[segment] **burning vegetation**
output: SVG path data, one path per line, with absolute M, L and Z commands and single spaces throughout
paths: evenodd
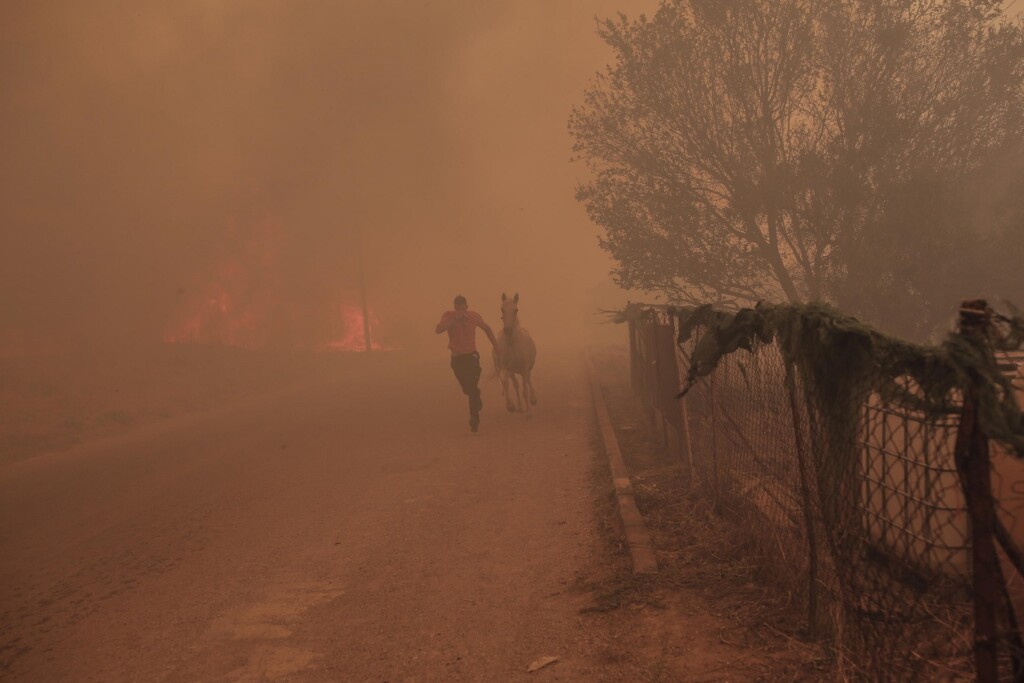
M 250 349 L 281 346 L 317 351 L 350 351 L 380 350 L 393 349 L 394 343 L 383 343 L 377 337 L 381 330 L 381 321 L 368 305 L 365 309 L 369 324 L 364 323 L 364 310 L 358 292 L 343 291 L 342 284 L 335 285 L 337 296 L 318 300 L 315 306 L 299 304 L 287 297 L 286 271 L 282 265 L 284 233 L 281 223 L 266 218 L 255 230 L 245 232 L 250 236 L 231 243 L 241 245 L 215 260 L 212 266 L 192 278 L 190 287 L 178 289 L 180 303 L 167 324 L 163 337 L 165 343 L 218 345 Z M 229 234 L 238 235 L 239 231 L 233 221 Z

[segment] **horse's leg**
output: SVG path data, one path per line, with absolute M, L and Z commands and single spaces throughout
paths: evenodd
M 509 412 L 514 412 L 515 408 L 512 401 L 512 396 L 508 385 L 510 380 L 512 380 L 514 384 L 515 380 L 511 372 L 506 371 L 502 373 L 503 394 L 504 394 L 506 401 L 506 407 Z
M 527 373 L 524 377 L 524 387 L 528 387 L 528 400 L 531 405 L 537 405 L 537 399 L 534 387 L 533 388 L 531 373 Z
M 515 392 L 516 404 L 514 407 L 512 403 L 511 394 L 508 398 L 508 407 L 509 411 L 522 410 L 522 401 L 518 377 L 515 373 L 510 372 L 509 374 Z
M 528 373 L 523 373 L 520 375 L 522 386 L 522 399 L 520 403 L 520 409 L 528 413 L 530 413 L 529 377 Z

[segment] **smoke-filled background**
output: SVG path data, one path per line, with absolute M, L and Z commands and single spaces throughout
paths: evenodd
M 495 325 L 501 291 L 521 292 L 523 321 L 540 340 L 577 336 L 599 319 L 594 310 L 624 300 L 608 279 L 610 263 L 573 192 L 586 169 L 572 162 L 566 118 L 592 76 L 608 59 L 607 47 L 594 35 L 594 18 L 654 10 L 656 2 L 613 0 L 467 2 L 418 0 L 329 2 L 99 0 L 91 2 L 4 3 L 0 11 L 0 227 L 0 343 L 5 351 L 192 340 L 243 346 L 341 347 L 350 342 L 358 319 L 358 245 L 361 238 L 369 301 L 383 345 L 421 345 L 456 292 Z

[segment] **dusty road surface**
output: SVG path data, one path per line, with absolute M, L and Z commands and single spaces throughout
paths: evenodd
M 588 564 L 602 561 L 593 515 L 591 412 L 581 361 L 572 357 L 542 358 L 536 380 L 540 403 L 532 418 L 503 411 L 497 382 L 483 382 L 485 405 L 480 433 L 469 433 L 464 400 L 442 354 L 424 361 L 384 353 L 349 371 L 305 387 L 246 400 L 222 408 L 4 466 L 0 475 L 0 681 L 291 681 L 588 680 L 630 678 L 593 660 L 579 610 L 588 598 L 571 586 Z M 558 656 L 560 662 L 528 675 L 527 666 L 542 656 Z

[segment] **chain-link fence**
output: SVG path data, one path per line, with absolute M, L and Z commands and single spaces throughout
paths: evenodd
M 632 385 L 668 446 L 677 452 L 704 493 L 749 536 L 765 580 L 795 596 L 805 610 L 809 635 L 833 643 L 839 671 L 845 678 L 873 680 L 1024 680 L 1024 651 L 1016 618 L 1024 604 L 1018 546 L 1024 539 L 1024 422 L 1008 378 L 1016 378 L 1021 356 L 994 351 L 990 310 L 982 303 L 980 309 L 965 308 L 964 326 L 943 346 L 923 347 L 892 339 L 824 307 L 761 307 L 738 313 L 637 305 L 627 307 Z

